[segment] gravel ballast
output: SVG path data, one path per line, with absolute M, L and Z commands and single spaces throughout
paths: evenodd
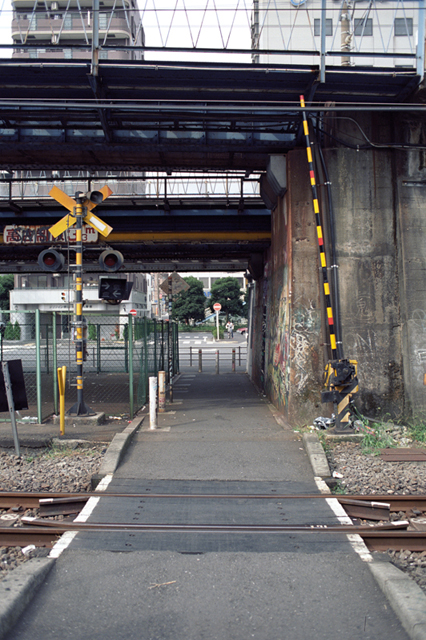
M 74 445 L 54 447 L 40 451 L 27 450 L 20 458 L 8 451 L 0 451 L 0 491 L 45 492 L 86 492 L 91 490 L 91 476 L 97 473 L 102 462 L 107 446 L 103 444 L 93 445 Z M 23 550 L 19 547 L 0 547 L 0 581 L 4 577 L 19 564 L 30 558 L 48 555 L 49 549 L 42 548 L 28 549 Z M 19 512 L 8 512 L 0 510 L 0 526 L 19 526 L 21 516 L 35 516 L 36 512 L 32 510 L 27 510 Z
M 331 472 L 339 477 L 339 491 L 348 495 L 363 494 L 398 494 L 402 495 L 421 494 L 426 494 L 426 462 L 390 462 L 383 460 L 376 453 L 363 453 L 362 443 L 332 441 L 326 437 L 326 453 Z M 426 552 L 412 552 L 406 550 L 388 552 L 393 564 L 411 576 L 426 594 Z M 406 516 L 402 513 L 392 514 L 391 520 L 400 520 Z M 424 443 L 415 443 L 411 442 L 405 443 L 412 447 L 425 447 Z M 421 519 L 426 521 L 426 514 L 417 514 Z
M 84 492 L 91 490 L 91 477 L 98 473 L 107 447 L 104 443 L 53 448 L 40 452 L 28 451 L 19 459 L 10 452 L 0 452 L 0 491 Z M 400 463 L 383 461 L 376 455 L 363 453 L 361 444 L 352 442 L 331 441 L 327 438 L 326 452 L 331 472 L 342 476 L 339 481 L 340 489 L 347 494 L 426 494 L 426 464 L 409 462 Z M 426 552 L 417 553 L 405 550 L 398 552 L 390 552 L 391 561 L 399 568 L 409 574 L 426 593 Z M 47 555 L 49 550 L 40 548 L 23 552 L 20 547 L 8 548 L 0 548 L 0 580 L 11 570 L 30 557 Z M 19 523 L 19 516 L 37 515 L 34 511 L 28 510 L 17 514 L 0 512 L 0 519 L 5 518 L 2 523 L 14 526 Z M 403 514 L 393 514 L 393 518 L 399 519 Z M 10 522 L 15 518 L 17 522 Z

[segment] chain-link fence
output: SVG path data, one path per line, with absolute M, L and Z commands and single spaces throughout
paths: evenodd
M 147 402 L 149 377 L 163 370 L 174 375 L 179 370 L 178 343 L 178 328 L 176 324 L 145 318 L 136 318 L 126 315 L 91 315 L 85 313 L 83 383 L 84 402 L 95 412 L 104 412 L 108 415 L 127 415 L 131 418 Z M 72 406 L 76 399 L 76 362 L 73 315 L 61 312 L 20 312 L 3 312 L 3 333 L 0 344 L 2 360 L 21 359 L 29 409 L 20 411 L 24 419 L 35 419 L 39 422 L 59 412 L 59 396 L 57 378 L 57 367 L 67 366 L 67 380 L 65 397 L 66 405 Z M 0 419 L 8 419 L 7 414 L 0 414 Z

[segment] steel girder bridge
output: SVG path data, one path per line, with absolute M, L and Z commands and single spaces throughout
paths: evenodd
M 165 190 L 149 198 L 146 190 L 110 198 L 99 209 L 100 214 L 115 230 L 107 242 L 123 252 L 128 270 L 197 270 L 201 268 L 241 269 L 257 262 L 270 241 L 270 211 L 257 192 L 247 194 L 246 182 L 266 179 L 270 156 L 282 155 L 303 142 L 300 95 L 304 95 L 308 112 L 420 109 L 405 103 L 423 80 L 424 49 L 421 45 L 401 57 L 412 57 L 413 67 L 376 66 L 346 66 L 347 60 L 373 53 L 347 50 L 344 66 L 326 65 L 326 59 L 338 53 L 326 50 L 326 4 L 320 3 L 320 49 L 315 51 L 261 50 L 261 31 L 251 49 L 223 48 L 232 55 L 249 54 L 255 63 L 210 61 L 220 50 L 213 48 L 138 45 L 130 42 L 130 47 L 152 57 L 154 50 L 168 53 L 170 60 L 104 60 L 100 53 L 115 49 L 105 37 L 102 42 L 94 28 L 88 59 L 69 60 L 55 54 L 58 40 L 39 58 L 5 58 L 0 61 L 0 169 L 3 173 L 0 215 L 3 233 L 6 226 L 47 225 L 64 215 L 45 195 L 17 196 L 16 185 L 35 181 L 65 186 L 67 174 L 71 183 L 84 177 L 90 189 L 94 179 L 114 180 L 121 171 L 146 184 L 155 171 L 169 177 L 191 170 L 203 180 L 210 175 L 222 173 L 241 182 L 240 193 L 216 193 L 213 198 L 187 197 L 183 191 L 177 197 Z M 37 269 L 33 259 L 39 248 L 24 243 L 10 247 L 3 243 L 0 271 Z M 262 55 L 316 55 L 319 64 L 285 64 L 261 63 Z M 194 50 L 210 58 L 206 61 L 175 61 Z M 87 250 L 87 267 L 96 271 L 96 250 Z M 25 39 L 19 45 L 21 54 L 38 46 Z M 419 35 L 424 22 L 424 0 L 419 0 Z

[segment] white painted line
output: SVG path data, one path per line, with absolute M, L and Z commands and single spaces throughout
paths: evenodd
M 346 537 L 354 550 L 361 558 L 364 562 L 372 562 L 373 558 L 364 542 L 359 534 L 347 534 Z M 338 501 L 336 497 L 331 497 L 326 499 L 326 501 L 341 524 L 348 525 L 352 525 L 353 523 L 350 517 L 346 513 L 342 505 Z M 331 496 L 329 487 L 321 478 L 315 477 L 316 484 L 321 493 L 327 493 Z
M 80 513 L 74 520 L 74 522 L 86 522 L 88 518 L 89 518 L 100 499 L 100 497 L 90 497 L 88 501 L 83 509 Z
M 58 558 L 61 554 L 70 544 L 78 532 L 76 531 L 69 531 L 64 533 L 61 537 L 55 544 L 50 552 L 48 557 L 54 558 Z M 93 510 L 98 503 L 100 497 L 90 497 L 84 508 L 74 520 L 74 522 L 86 522 Z M 107 474 L 97 486 L 96 491 L 105 491 L 112 479 L 112 474 Z
M 61 554 L 69 545 L 77 534 L 77 531 L 68 531 L 63 534 L 60 538 L 54 545 L 51 550 L 48 557 L 53 558 L 58 558 Z
M 112 479 L 113 478 L 113 474 L 107 474 L 99 483 L 96 488 L 96 491 L 105 491 Z

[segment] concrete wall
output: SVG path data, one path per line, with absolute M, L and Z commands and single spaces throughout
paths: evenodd
M 343 356 L 358 361 L 359 392 L 356 403 L 366 416 L 394 416 L 423 415 L 426 411 L 426 261 L 426 150 L 403 151 L 386 148 L 352 149 L 332 142 L 332 147 L 324 150 L 333 197 L 338 270 L 339 274 Z M 328 356 L 323 346 L 329 339 L 321 310 L 318 247 L 305 148 L 287 154 L 287 192 L 273 213 L 273 242 L 265 261 L 264 275 L 256 284 L 256 318 L 253 334 L 254 348 L 253 377 L 265 393 L 293 424 L 310 422 L 315 416 L 331 414 L 331 407 L 320 404 L 323 368 Z M 379 121 L 364 117 L 360 123 L 367 135 L 377 142 L 401 141 L 415 143 L 426 141 L 426 125 L 417 118 L 387 119 L 382 114 Z M 333 132 L 340 139 L 346 133 L 348 143 L 358 133 L 344 121 L 333 124 Z M 328 207 L 324 187 L 317 177 L 321 211 Z M 331 266 L 329 251 L 326 263 Z
M 254 358 L 253 363 L 253 379 L 290 422 L 301 424 L 319 415 L 320 393 L 323 366 L 321 350 L 321 327 L 318 272 L 318 249 L 306 160 L 306 152 L 302 149 L 287 155 L 287 177 L 288 191 L 272 214 L 272 246 L 265 259 L 264 277 L 256 282 L 255 319 L 253 331 Z
M 426 389 L 425 385 L 426 363 L 426 179 L 426 122 L 416 114 L 411 115 L 399 118 L 399 131 L 402 139 L 411 144 L 425 147 L 405 152 L 399 152 L 397 156 L 395 182 L 396 194 L 399 282 L 399 294 L 402 349 L 404 366 L 403 371 L 404 392 L 406 411 L 417 417 L 426 419 Z

